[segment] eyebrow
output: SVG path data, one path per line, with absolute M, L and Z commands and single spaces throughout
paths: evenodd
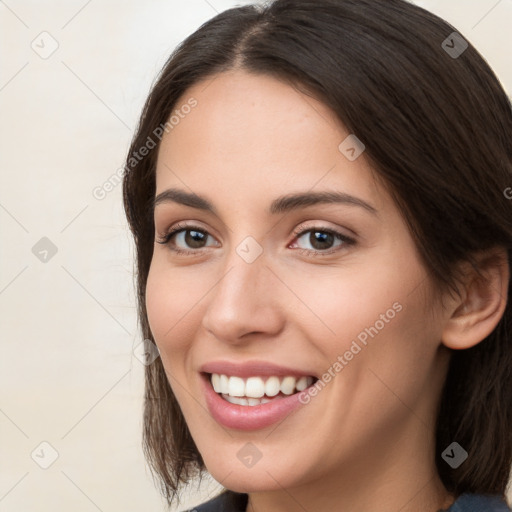
M 333 191 L 324 191 L 322 192 L 308 192 L 298 193 L 281 196 L 273 200 L 267 212 L 273 215 L 279 214 L 302 208 L 319 204 L 343 204 L 360 207 L 372 214 L 378 216 L 378 212 L 376 208 L 369 203 L 361 199 L 343 192 Z M 219 217 L 218 211 L 210 201 L 205 198 L 194 193 L 189 193 L 179 189 L 171 188 L 160 193 L 154 198 L 153 205 L 153 210 L 158 205 L 162 203 L 172 202 L 209 212 L 218 217 Z

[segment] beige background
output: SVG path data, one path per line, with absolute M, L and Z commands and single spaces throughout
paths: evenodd
M 0 510 L 6 512 L 72 510 L 76 512 L 134 512 L 166 510 L 163 501 L 151 480 L 140 446 L 143 366 L 132 351 L 141 341 L 137 331 L 132 275 L 133 247 L 121 206 L 121 185 L 115 187 L 99 200 L 92 193 L 120 169 L 144 99 L 155 76 L 176 44 L 219 11 L 242 3 L 228 0 L 151 1 L 91 0 L 56 1 L 8 0 L 0 3 L 1 72 L 0 77 L 0 220 L 1 232 L 0 303 L 2 326 L 2 354 L 0 365 Z M 509 95 L 512 91 L 512 69 L 510 62 L 512 7 L 511 0 L 448 0 L 415 2 L 447 19 L 480 50 L 499 76 Z M 214 480 L 207 480 L 200 493 L 192 488 L 179 509 L 199 503 L 219 488 Z M 38 242 L 46 236 L 57 250 L 53 257 L 47 241 Z M 52 462 L 53 449 L 59 455 L 47 470 L 39 466 Z M 59 47 L 48 57 L 53 44 Z

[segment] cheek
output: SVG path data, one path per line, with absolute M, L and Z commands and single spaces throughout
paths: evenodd
M 377 330 L 384 332 L 400 313 L 399 312 L 410 287 L 405 286 L 404 282 L 413 280 L 413 276 L 405 276 L 402 271 L 402 279 L 395 278 L 389 265 L 360 265 L 353 271 L 342 268 L 333 272 L 333 268 L 315 269 L 314 275 L 302 274 L 299 281 L 290 275 L 288 280 L 294 283 L 294 291 L 300 300 L 294 298 L 296 315 L 304 319 L 301 323 L 308 328 L 310 340 L 315 340 L 333 354 L 338 354 L 348 349 L 353 339 L 359 338 L 364 341 L 365 333 L 377 324 Z
M 337 375 L 344 373 L 344 379 L 335 379 L 335 386 L 350 387 L 353 393 L 363 393 L 367 386 L 377 392 L 382 385 L 369 371 L 369 367 L 384 378 L 386 382 L 404 390 L 405 395 L 419 391 L 407 387 L 408 382 L 419 383 L 425 379 L 436 351 L 437 328 L 425 307 L 426 272 L 410 251 L 407 260 L 391 250 L 382 251 L 379 255 L 358 265 L 353 272 L 341 267 L 336 271 L 328 267 L 315 269 L 314 275 L 302 274 L 300 280 L 294 277 L 294 291 L 301 301 L 296 300 L 295 318 L 303 318 L 298 323 L 305 330 L 304 334 L 323 354 L 326 365 L 326 370 Z
M 185 350 L 193 337 L 193 332 L 200 314 L 201 305 L 200 301 L 205 292 L 202 287 L 198 285 L 199 280 L 193 278 L 192 273 L 173 271 L 156 257 L 151 264 L 146 286 L 146 306 L 149 325 L 155 341 L 159 348 L 170 349 L 174 352 Z
M 146 287 L 146 307 L 148 320 L 152 335 L 160 353 L 161 360 L 167 376 L 168 381 L 177 400 L 185 415 L 191 406 L 189 398 L 187 379 L 190 361 L 191 347 L 191 342 L 195 337 L 200 306 L 197 301 L 204 295 L 204 291 L 198 290 L 179 272 L 174 272 L 166 265 L 159 262 L 158 258 L 152 262 L 148 276 Z
M 165 281 L 156 269 L 152 261 L 146 285 L 145 296 L 146 307 L 149 325 L 156 343 L 160 345 L 164 336 L 165 332 L 172 324 L 172 317 L 173 313 L 169 309 L 170 304 L 173 304 L 169 295 L 169 290 L 165 285 Z

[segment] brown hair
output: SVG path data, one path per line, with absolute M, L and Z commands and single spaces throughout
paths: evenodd
M 152 201 L 155 194 L 155 167 L 159 144 L 142 159 L 133 157 L 169 118 L 179 98 L 195 83 L 221 72 L 237 68 L 272 76 L 308 91 L 332 109 L 350 133 L 354 133 L 366 145 L 365 156 L 390 191 L 408 226 L 426 267 L 439 289 L 455 288 L 456 265 L 463 260 L 476 264 L 472 254 L 498 246 L 507 248 L 509 260 L 512 243 L 512 203 L 505 192 L 512 184 L 512 106 L 494 73 L 471 43 L 460 55 L 450 54 L 444 42 L 456 29 L 442 19 L 403 0 L 277 0 L 265 6 L 253 5 L 229 9 L 209 20 L 177 47 L 166 63 L 147 100 L 127 157 L 123 185 L 125 212 L 136 243 L 138 314 L 143 337 L 153 340 L 145 308 L 145 287 L 153 251 L 154 235 Z M 496 329 L 482 342 L 467 350 L 453 351 L 442 395 L 436 428 L 436 464 L 445 487 L 456 496 L 466 492 L 504 494 L 512 461 L 512 373 L 511 307 L 510 300 Z M 169 503 L 177 496 L 179 487 L 205 468 L 159 359 L 146 367 L 143 442 L 144 452 Z M 441 452 L 455 440 L 469 453 L 469 458 L 456 470 L 441 459 Z

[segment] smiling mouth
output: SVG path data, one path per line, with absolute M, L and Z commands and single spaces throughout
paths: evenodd
M 282 399 L 302 391 L 309 387 L 319 379 L 312 376 L 303 376 L 299 377 L 289 376 L 254 376 L 246 378 L 213 373 L 204 373 L 203 375 L 207 378 L 216 393 L 229 403 L 245 406 L 256 406 L 277 400 Z

